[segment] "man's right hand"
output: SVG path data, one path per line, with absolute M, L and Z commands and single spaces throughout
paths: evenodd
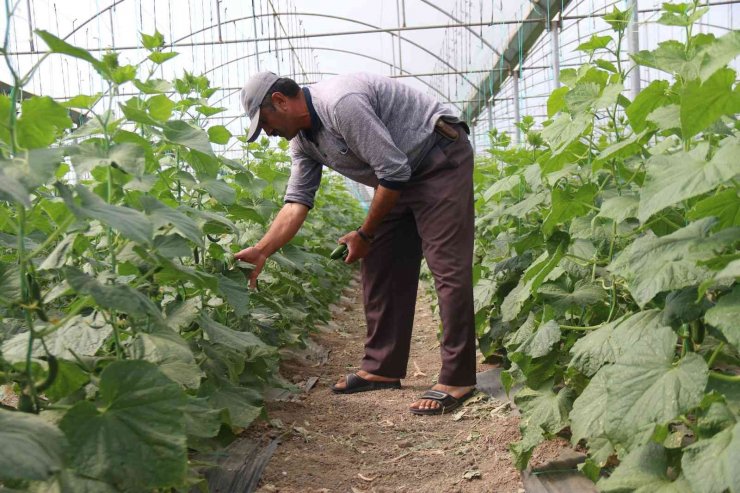
M 252 289 L 256 289 L 257 278 L 263 268 L 268 257 L 262 251 L 262 250 L 256 247 L 249 247 L 235 254 L 236 259 L 252 264 L 255 266 L 250 276 L 249 287 Z

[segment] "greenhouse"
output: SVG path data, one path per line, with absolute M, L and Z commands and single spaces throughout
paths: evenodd
M 597 492 L 740 493 L 740 1 L 571 0 L 4 0 L 5 24 L 0 72 L 0 491 L 17 492 Z

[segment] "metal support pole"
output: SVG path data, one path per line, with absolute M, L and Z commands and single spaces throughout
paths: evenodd
M 559 28 L 559 23 L 556 19 L 551 22 L 550 36 L 551 40 L 552 64 L 554 74 L 553 79 L 554 89 L 560 88 L 559 72 L 560 74 L 560 51 Z
M 517 125 L 520 123 L 521 119 L 520 114 L 520 101 L 519 80 L 519 76 L 518 69 L 511 74 L 513 82 L 514 102 L 514 123 Z M 521 141 L 521 132 L 518 126 L 517 126 L 515 134 L 515 144 L 519 144 Z
M 476 125 L 474 124 L 472 125 L 471 126 L 472 146 L 475 154 L 477 153 L 476 134 Z
M 489 133 L 493 129 L 492 110 L 493 102 L 493 98 L 491 98 L 491 99 L 487 105 L 487 111 L 488 129 Z
M 630 0 L 631 16 L 631 20 L 628 29 L 628 52 L 632 55 L 639 51 L 639 36 L 638 9 L 637 0 Z M 632 61 L 631 84 L 631 91 L 633 100 L 641 92 L 641 81 L 640 66 L 633 62 Z
M 401 42 L 401 34 L 400 29 L 397 33 L 398 56 L 398 61 L 399 73 L 403 73 L 402 43 Z M 401 11 L 400 0 L 396 0 L 397 14 L 397 25 L 401 25 L 402 21 L 401 16 Z

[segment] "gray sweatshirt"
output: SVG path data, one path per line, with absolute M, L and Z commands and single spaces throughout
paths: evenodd
M 320 184 L 322 164 L 355 181 L 373 187 L 380 185 L 399 190 L 407 182 L 426 154 L 437 141 L 433 125 L 441 117 L 450 122 L 460 121 L 451 111 L 425 94 L 387 77 L 366 73 L 337 76 L 317 83 L 304 90 L 312 121 L 311 132 L 301 131 L 291 142 L 292 169 L 285 196 L 285 202 L 297 202 L 313 207 L 315 193 Z

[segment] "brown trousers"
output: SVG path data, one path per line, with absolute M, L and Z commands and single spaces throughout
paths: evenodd
M 406 375 L 422 254 L 434 277 L 443 329 L 441 348 L 442 367 L 438 383 L 456 386 L 475 385 L 475 336 L 472 279 L 472 261 L 474 236 L 473 173 L 473 151 L 465 132 L 457 125 L 460 136 L 454 143 L 443 137 L 427 155 L 401 194 L 397 203 L 378 228 L 369 254 L 362 262 L 363 295 L 368 331 L 361 368 L 372 374 L 393 378 L 405 378 Z

